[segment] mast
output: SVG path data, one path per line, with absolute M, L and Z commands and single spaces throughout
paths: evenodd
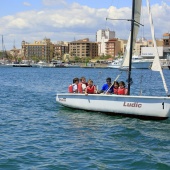
M 134 25 L 135 19 L 134 21 L 135 11 L 135 0 L 132 0 L 132 11 L 131 26 L 131 32 L 130 47 L 130 53 L 129 64 L 128 79 L 128 95 L 130 95 L 130 90 L 131 76 L 131 67 L 132 63 L 131 65 L 132 60 L 133 50 L 133 39 L 134 29 Z

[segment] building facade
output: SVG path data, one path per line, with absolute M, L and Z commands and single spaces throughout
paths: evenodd
M 76 41 L 73 41 L 69 43 L 69 53 L 71 57 L 77 57 L 75 56 L 82 58 L 88 57 L 93 58 L 98 56 L 98 44 L 94 42 L 90 42 L 88 38 L 80 40 Z
M 144 58 L 149 59 L 153 59 L 155 56 L 155 52 L 154 47 L 142 47 L 141 50 L 141 56 Z M 157 47 L 159 56 L 160 56 L 160 59 L 163 59 L 163 47 Z
M 116 38 L 114 38 L 109 40 L 106 42 L 106 47 L 105 52 L 106 50 L 106 55 L 108 55 L 112 57 L 114 60 L 115 56 L 119 55 L 119 54 L 121 51 L 121 42 Z
M 62 60 L 63 59 L 63 55 L 69 52 L 68 47 L 68 45 L 60 44 L 54 44 L 53 49 L 53 51 L 54 57 L 58 59 L 58 60 Z
M 111 39 L 115 38 L 115 32 L 113 31 L 108 30 L 110 29 L 100 29 L 102 30 L 98 30 L 96 34 L 96 41 L 98 44 L 98 53 L 100 56 L 105 55 L 106 55 L 106 42 L 107 42 Z
M 54 55 L 53 52 L 53 45 L 50 40 L 50 39 L 45 38 L 44 40 L 40 41 L 34 41 L 34 43 L 28 43 L 24 41 L 22 41 L 22 48 L 23 54 L 25 59 L 30 60 L 42 60 L 48 62 L 50 62 L 52 59 Z
M 164 55 L 170 62 L 170 33 L 164 33 L 163 36 L 163 47 L 164 51 Z
M 163 47 L 170 47 L 170 33 L 164 33 L 163 36 Z

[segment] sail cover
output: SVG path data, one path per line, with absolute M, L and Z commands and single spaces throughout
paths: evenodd
M 134 26 L 133 41 L 133 50 L 134 48 L 134 47 L 138 33 L 139 28 L 139 24 L 137 23 L 140 23 L 141 10 L 141 6 L 142 0 L 135 0 L 135 13 L 134 18 L 136 22 L 135 21 Z M 130 36 L 129 36 L 127 44 L 125 53 L 124 54 L 124 61 L 123 59 L 122 67 L 127 67 L 129 66 L 130 52 L 130 44 L 131 34 L 130 32 Z

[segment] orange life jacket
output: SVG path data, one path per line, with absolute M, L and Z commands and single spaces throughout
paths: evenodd
M 83 92 L 82 85 L 82 83 L 79 83 L 78 86 L 78 92 L 81 93 Z
M 91 86 L 87 86 L 87 87 L 86 90 L 87 88 L 87 93 L 90 94 L 94 94 L 95 90 L 95 86 L 93 85 L 94 86 L 89 87 Z
M 71 85 L 69 85 L 68 90 L 69 93 L 73 93 L 73 86 Z
M 114 94 L 118 94 L 118 88 L 114 88 L 113 91 Z
M 125 88 L 118 88 L 118 93 L 116 94 L 121 95 L 125 95 Z
M 84 93 L 85 91 L 84 89 L 83 91 L 82 85 L 86 85 L 87 88 L 87 83 L 79 83 L 78 86 L 78 92 L 80 93 Z

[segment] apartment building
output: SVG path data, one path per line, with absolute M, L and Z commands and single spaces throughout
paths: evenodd
M 170 47 L 170 33 L 164 33 L 163 36 L 163 47 Z
M 105 55 L 106 55 L 106 42 L 107 42 L 111 39 L 115 38 L 115 32 L 113 31 L 108 30 L 110 29 L 100 29 L 102 30 L 98 30 L 96 34 L 96 41 L 98 44 L 98 53 L 100 56 Z
M 53 52 L 53 45 L 50 39 L 49 39 L 46 38 L 41 41 L 34 41 L 34 43 L 30 43 L 23 41 L 22 42 L 22 48 L 23 54 L 25 59 L 32 60 L 30 59 L 35 60 L 43 60 L 47 62 L 50 62 L 52 59 L 54 55 Z
M 117 56 L 121 51 L 121 42 L 116 38 L 115 38 L 108 40 L 106 43 L 106 47 L 105 52 L 106 50 L 106 55 L 109 55 L 113 57 L 114 59 L 116 55 Z
M 164 33 L 163 36 L 163 47 L 165 59 L 166 57 L 170 62 L 170 33 Z
M 97 56 L 98 56 L 98 44 L 94 42 L 89 41 L 89 39 L 87 38 L 85 39 L 79 40 L 70 42 L 69 45 L 69 55 L 70 53 L 71 57 L 75 57 L 76 56 L 82 58 L 88 57 L 93 58 Z
M 64 54 L 68 53 L 69 52 L 68 47 L 68 45 L 60 44 L 54 44 L 53 49 L 54 57 L 58 59 L 58 60 L 62 60 Z
M 124 54 L 125 50 L 126 50 L 127 40 L 121 39 L 119 39 L 120 43 L 120 50 L 121 54 Z

